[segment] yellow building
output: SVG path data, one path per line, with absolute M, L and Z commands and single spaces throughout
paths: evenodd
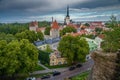
M 59 51 L 54 51 L 54 52 L 50 54 L 50 66 L 57 65 L 66 64 L 67 62 L 65 58 L 61 57 L 61 55 Z

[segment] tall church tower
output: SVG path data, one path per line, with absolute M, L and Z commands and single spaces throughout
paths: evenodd
M 67 6 L 67 14 L 64 20 L 64 24 L 67 25 L 70 23 L 70 19 L 69 12 L 69 6 Z

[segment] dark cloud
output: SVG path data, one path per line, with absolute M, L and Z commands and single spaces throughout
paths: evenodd
M 120 0 L 0 0 L 0 19 L 4 18 L 3 17 L 7 19 L 7 18 L 11 18 L 10 19 L 14 17 L 21 18 L 21 17 L 38 16 L 43 16 L 53 14 L 60 14 L 58 13 L 66 14 L 66 6 L 69 5 L 71 9 L 71 12 L 77 12 L 78 10 L 79 14 L 81 12 L 87 11 L 91 11 L 95 10 L 93 11 L 105 10 L 103 11 L 112 10 L 110 11 L 120 8 Z M 61 15 L 56 15 L 59 16 Z
M 77 5 L 73 5 L 74 8 L 90 8 L 91 9 L 93 8 L 104 7 L 102 8 L 106 7 L 110 7 L 119 5 L 120 7 L 120 0 L 93 0 L 80 4 L 78 3 Z
M 0 0 L 0 9 L 1 11 L 14 10 L 23 11 L 21 10 L 26 11 L 24 10 L 29 11 L 34 11 L 32 12 L 37 11 L 49 11 L 47 12 L 52 11 L 62 9 L 66 7 L 67 5 L 67 4 L 71 6 L 71 7 L 78 8 L 91 8 L 104 7 L 111 6 L 111 7 L 115 5 L 120 5 L 120 0 Z

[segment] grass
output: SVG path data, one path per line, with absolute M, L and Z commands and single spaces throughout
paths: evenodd
M 44 68 L 39 65 L 36 66 L 34 71 L 45 70 Z
M 68 65 L 58 65 L 54 66 L 44 65 L 50 69 L 61 68 L 68 67 Z
M 71 78 L 71 80 L 86 80 L 88 76 L 90 71 L 85 71 L 87 72 L 84 72 L 78 75 Z

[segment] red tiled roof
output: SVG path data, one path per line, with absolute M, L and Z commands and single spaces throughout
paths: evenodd
M 102 25 L 102 22 L 91 22 L 92 25 Z
M 37 33 L 38 32 L 46 29 L 44 28 L 46 27 L 42 27 L 40 28 L 36 28 Z
M 66 26 L 70 26 L 75 28 L 76 30 L 78 27 L 78 26 L 74 24 L 70 23 Z
M 33 20 L 30 24 L 31 27 L 38 26 L 38 22 L 36 21 L 33 22 Z
M 106 36 L 102 34 L 101 34 L 97 36 L 102 39 Z
M 59 26 L 56 20 L 52 23 L 52 28 L 55 29 L 59 29 Z
M 81 30 L 80 32 L 74 33 L 69 33 L 70 35 L 74 36 L 78 36 L 89 33 L 85 30 Z

